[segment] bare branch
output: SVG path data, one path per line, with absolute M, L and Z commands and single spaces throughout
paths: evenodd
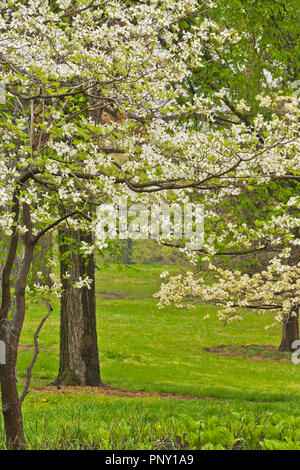
M 41 321 L 34 335 L 34 348 L 35 348 L 33 357 L 31 362 L 27 369 L 27 374 L 26 383 L 24 387 L 23 391 L 20 397 L 19 402 L 20 407 L 21 407 L 24 400 L 29 391 L 30 384 L 31 380 L 32 370 L 36 362 L 38 355 L 39 351 L 38 338 L 40 332 L 46 320 L 47 320 L 51 313 L 53 309 L 50 303 L 46 300 L 47 308 L 48 306 L 48 311 Z

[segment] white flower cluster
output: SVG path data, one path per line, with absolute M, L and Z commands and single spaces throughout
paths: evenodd
M 172 304 L 181 308 L 183 303 L 188 306 L 201 302 L 224 306 L 218 313 L 219 321 L 230 322 L 243 319 L 242 309 L 254 309 L 259 312 L 270 311 L 275 311 L 275 320 L 280 323 L 283 317 L 289 314 L 293 308 L 300 304 L 300 263 L 294 266 L 284 263 L 284 256 L 272 259 L 267 269 L 252 276 L 235 271 L 226 270 L 210 265 L 212 272 L 218 278 L 213 283 L 205 282 L 203 277 L 195 278 L 192 273 L 172 277 L 166 282 L 161 285 L 159 292 L 154 295 L 159 299 L 159 308 L 163 308 Z
M 80 289 L 85 287 L 88 289 L 90 289 L 92 285 L 93 280 L 88 277 L 89 276 L 82 277 L 80 276 L 78 280 L 73 285 L 74 288 L 76 289 Z

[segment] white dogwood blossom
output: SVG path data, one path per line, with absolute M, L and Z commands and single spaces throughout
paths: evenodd
M 197 277 L 191 273 L 171 277 L 161 285 L 160 291 L 154 295 L 159 299 L 159 307 L 163 308 L 173 304 L 180 308 L 184 306 L 191 307 L 200 302 L 209 303 L 223 307 L 218 313 L 218 319 L 226 323 L 241 320 L 245 314 L 245 309 L 254 309 L 260 312 L 273 311 L 276 322 L 282 323 L 283 318 L 299 305 L 300 299 L 300 263 L 294 266 L 286 265 L 281 257 L 273 258 L 266 270 L 250 275 L 235 271 L 227 270 L 210 265 L 212 272 L 215 276 L 214 282 L 208 282 L 203 276 Z

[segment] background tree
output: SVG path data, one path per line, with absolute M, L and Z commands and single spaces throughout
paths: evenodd
M 93 234 L 78 230 L 74 231 L 65 227 L 59 229 L 60 271 L 62 288 L 60 316 L 60 351 L 59 372 L 54 384 L 99 386 L 101 384 L 96 324 L 95 270 L 95 264 L 94 253 L 83 254 L 81 250 L 82 244 L 93 245 Z M 79 284 L 82 279 L 89 279 L 88 283 Z

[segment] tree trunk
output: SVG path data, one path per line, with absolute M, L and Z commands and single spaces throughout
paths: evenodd
M 94 255 L 90 254 L 86 257 L 82 256 L 78 251 L 79 244 L 83 241 L 90 244 L 93 242 L 92 235 L 79 231 L 62 229 L 59 233 L 59 245 L 61 260 L 61 277 L 63 292 L 61 299 L 60 347 L 60 359 L 59 372 L 54 384 L 97 386 L 101 384 L 96 325 L 95 296 L 95 266 Z M 89 290 L 87 287 L 77 288 L 72 287 L 79 278 L 83 278 L 87 275 L 93 281 Z M 74 244 L 78 247 L 71 253 L 71 249 Z M 69 277 L 65 278 L 68 271 Z
M 21 408 L 19 404 L 19 400 L 16 383 L 16 374 L 15 370 L 17 354 L 17 344 L 16 337 L 12 334 L 9 322 L 6 325 L 6 318 L 4 317 L 0 320 L 3 325 L 0 332 L 1 349 L 0 374 L 0 382 L 2 402 L 2 408 L 5 432 L 7 437 L 7 445 L 9 449 L 21 449 L 25 448 L 25 439 L 24 435 Z M 7 284 L 12 287 L 17 276 L 20 269 L 21 260 L 17 259 L 16 252 L 15 256 L 17 260 L 11 268 L 10 277 Z M 5 241 L 4 237 L 1 237 L 1 248 L 4 258 L 6 259 L 9 247 L 9 240 Z M 2 284 L 2 269 L 0 275 Z M 2 290 L 2 296 L 6 295 Z M 9 299 L 7 304 L 10 304 Z
M 282 329 L 282 339 L 279 348 L 280 351 L 291 352 L 293 351 L 292 344 L 295 340 L 299 340 L 299 309 L 298 304 L 291 309 L 289 314 L 285 316 L 283 320 Z
M 7 441 L 7 445 L 9 449 L 14 450 L 22 449 L 26 448 L 21 409 L 16 385 L 15 364 L 15 360 L 17 356 L 15 350 L 15 345 L 10 345 L 6 344 L 6 365 L 0 365 L 0 377 L 2 401 L 2 408 L 5 430 Z
M 23 218 L 27 231 L 25 235 L 25 251 L 15 288 L 15 310 L 10 320 L 9 317 L 9 311 L 11 304 L 11 296 L 9 288 L 12 268 L 16 255 L 19 240 L 17 232 L 13 233 L 11 237 L 11 241 L 6 263 L 2 273 L 2 292 L 0 340 L 4 342 L 5 346 L 5 357 L 3 363 L 0 367 L 0 375 L 3 416 L 7 443 L 8 448 L 14 450 L 26 448 L 21 409 L 21 403 L 19 399 L 16 383 L 16 369 L 19 340 L 23 325 L 25 316 L 25 287 L 33 256 L 34 246 L 32 235 L 31 217 L 30 208 L 25 202 L 23 205 Z

